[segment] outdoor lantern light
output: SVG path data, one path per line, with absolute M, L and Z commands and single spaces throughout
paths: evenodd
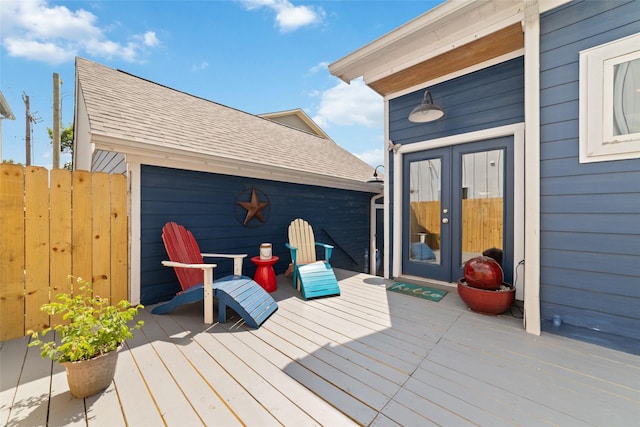
M 378 168 L 384 168 L 384 165 L 377 165 L 375 169 L 373 174 L 373 178 L 371 178 L 366 182 L 381 182 L 383 181 L 379 179 L 378 174 Z
M 417 107 L 412 110 L 408 117 L 409 121 L 417 123 L 422 123 L 434 121 L 439 119 L 444 116 L 444 111 L 438 106 L 433 103 L 432 97 L 429 91 L 427 90 L 424 95 L 422 103 Z

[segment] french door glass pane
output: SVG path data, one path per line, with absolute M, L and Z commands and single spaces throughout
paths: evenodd
M 441 201 L 441 159 L 433 158 L 410 163 L 410 216 L 409 261 L 440 264 L 440 223 Z
M 481 255 L 487 249 L 496 248 L 502 250 L 503 246 L 504 156 L 503 150 L 493 150 L 464 154 L 462 158 L 462 189 L 461 236 L 462 266 L 471 258 Z

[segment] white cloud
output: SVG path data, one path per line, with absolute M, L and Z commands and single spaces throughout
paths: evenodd
M 384 153 L 383 149 L 375 149 L 360 153 L 353 153 L 358 157 L 370 165 L 374 167 L 384 164 Z
M 157 46 L 161 44 L 153 31 L 135 35 L 127 42 L 120 42 L 108 39 L 104 30 L 97 25 L 98 18 L 90 12 L 80 9 L 73 11 L 64 6 L 49 6 L 48 0 L 2 0 L 2 14 L 0 14 L 0 25 L 3 29 L 3 45 L 10 56 L 19 57 L 55 64 L 60 64 L 83 52 L 95 56 L 111 58 L 116 57 L 132 62 L 138 60 L 145 49 Z
M 49 43 L 32 40 L 8 37 L 3 40 L 4 47 L 8 52 L 9 56 L 21 57 L 32 60 L 41 60 L 56 65 L 73 59 L 76 55 L 76 50 L 70 47 L 65 47 L 57 45 L 53 43 Z
M 325 14 L 324 10 L 319 7 L 300 5 L 296 6 L 287 0 L 238 0 L 244 5 L 247 10 L 253 10 L 263 8 L 269 9 L 276 13 L 275 19 L 278 27 L 281 32 L 290 32 L 306 26 L 318 24 L 324 20 Z
M 145 46 L 152 47 L 158 46 L 160 43 L 158 38 L 157 37 L 155 32 L 151 31 L 147 31 L 143 36 L 144 44 Z
M 322 127 L 334 124 L 344 126 L 357 125 L 369 127 L 381 127 L 383 123 L 383 102 L 381 96 L 365 85 L 361 78 L 353 81 L 349 85 L 341 81 L 335 86 L 322 93 L 320 106 L 316 115 L 313 120 Z
M 196 64 L 191 65 L 193 66 L 191 67 L 192 71 L 197 72 L 205 70 L 209 66 L 208 62 L 204 61 L 201 62 Z
M 313 74 L 317 73 L 321 71 L 328 70 L 328 68 L 329 62 L 321 62 L 309 69 L 309 72 Z

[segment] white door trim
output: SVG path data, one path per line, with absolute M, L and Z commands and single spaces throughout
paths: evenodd
M 392 277 L 399 277 L 402 273 L 402 221 L 396 219 L 403 218 L 402 203 L 402 172 L 403 156 L 407 154 L 437 148 L 480 141 L 508 136 L 512 136 L 514 140 L 514 247 L 513 267 L 514 277 L 519 278 L 516 284 L 516 296 L 519 300 L 524 298 L 524 278 L 523 274 L 517 275 L 518 264 L 524 259 L 525 247 L 525 188 L 525 163 L 524 159 L 525 145 L 525 123 L 519 123 L 499 127 L 445 137 L 432 140 L 428 140 L 401 146 L 393 158 L 394 165 L 393 172 L 394 179 L 393 198 L 393 242 Z

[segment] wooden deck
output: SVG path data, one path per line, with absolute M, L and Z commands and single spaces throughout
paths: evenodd
M 510 316 L 485 316 L 468 311 L 454 291 L 437 303 L 384 290 L 389 283 L 378 277 L 338 270 L 342 296 L 304 301 L 292 290 L 290 280 L 279 276 L 279 289 L 274 294 L 280 309 L 256 331 L 231 322 L 206 327 L 202 322 L 202 304 L 183 307 L 170 315 L 154 316 L 144 309 L 145 326 L 120 354 L 115 381 L 104 393 L 83 400 L 70 397 L 63 369 L 40 357 L 37 348 L 27 349 L 27 338 L 0 343 L 0 424 L 9 426 L 80 425 L 96 426 L 285 425 L 457 426 L 546 425 L 571 426 L 637 426 L 640 419 L 640 357 L 549 334 L 538 337 L 526 334 L 521 320 Z

